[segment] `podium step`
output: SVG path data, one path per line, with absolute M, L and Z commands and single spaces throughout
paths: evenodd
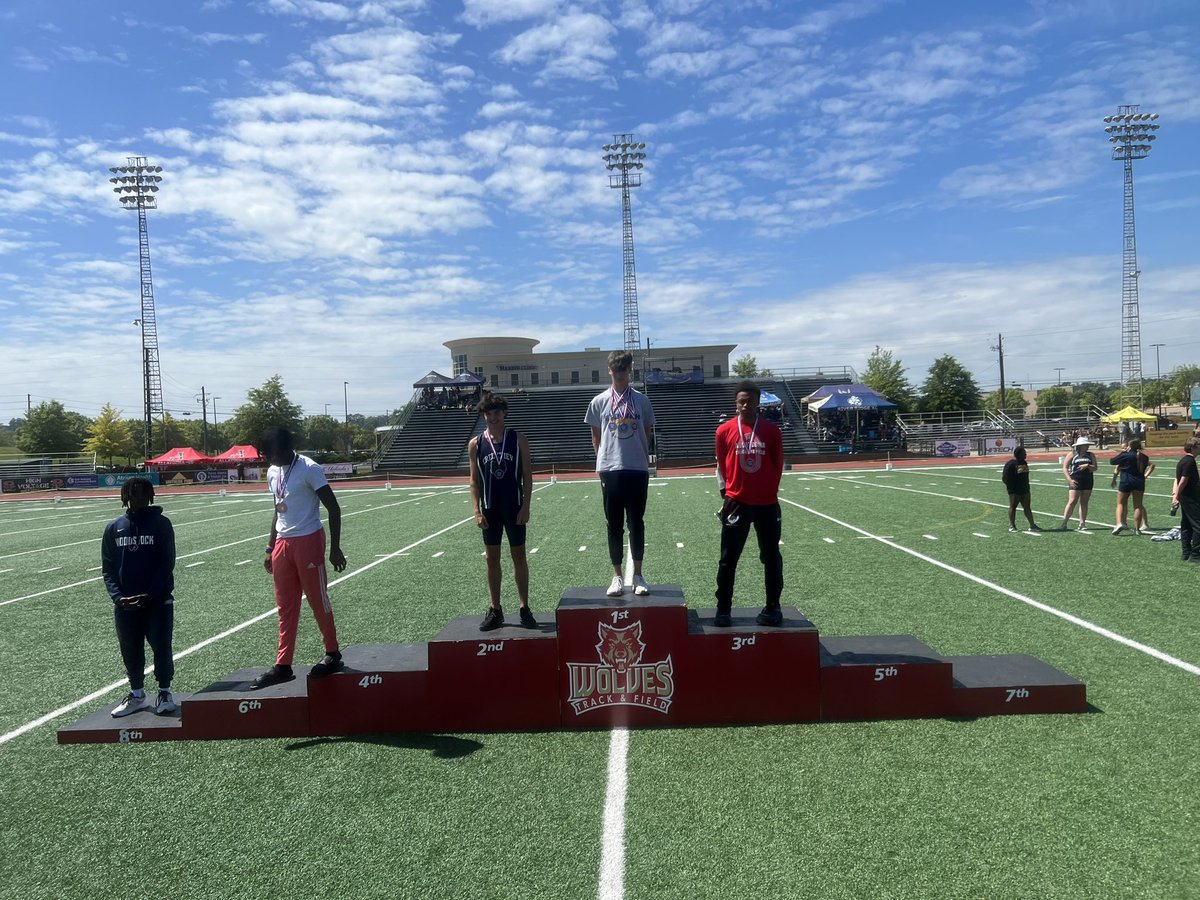
M 1086 685 L 1032 655 L 1005 655 L 953 656 L 947 658 L 953 667 L 952 709 L 955 716 L 971 716 L 1017 714 L 1085 712 L 1087 708 Z
M 447 731 L 538 730 L 560 727 L 557 684 L 558 662 L 557 628 L 553 622 L 540 622 L 537 630 L 510 625 L 488 632 L 479 631 L 480 615 L 455 618 L 428 643 L 430 713 L 440 725 L 432 730 Z
M 761 724 L 817 721 L 820 716 L 819 648 L 818 630 L 796 607 L 783 606 L 784 624 L 778 627 L 758 625 L 755 620 L 760 608 L 735 608 L 731 611 L 732 625 L 727 628 L 712 625 L 716 608 L 694 610 L 689 614 L 686 652 L 679 656 L 678 697 L 672 725 Z
M 251 682 L 267 669 L 262 667 L 238 669 L 224 680 L 214 683 L 190 696 L 180 704 L 184 725 L 184 738 L 195 739 L 304 737 L 313 735 L 309 727 L 307 683 L 310 666 L 294 666 L 295 680 L 256 691 L 248 690 Z
M 563 592 L 556 614 L 559 659 L 558 684 L 562 699 L 561 725 L 568 728 L 590 728 L 620 726 L 661 726 L 673 724 L 672 708 L 676 698 L 678 661 L 688 637 L 687 604 L 679 585 L 651 585 L 651 595 L 635 596 L 629 586 L 620 597 L 608 597 L 604 587 L 572 587 Z
M 57 731 L 57 743 L 62 744 L 103 743 L 141 743 L 153 741 L 178 740 L 183 737 L 180 711 L 164 716 L 155 715 L 150 708 L 121 718 L 112 718 L 111 713 L 121 701 L 110 704 Z M 175 694 L 176 704 L 180 703 L 189 695 Z M 154 698 L 154 692 L 148 692 L 149 697 Z
M 821 719 L 826 720 L 857 720 L 936 717 L 952 714 L 951 696 L 953 673 L 950 662 L 912 635 L 886 635 L 850 637 L 820 637 Z
M 310 679 L 308 683 L 309 722 L 312 733 L 323 735 L 342 735 L 381 732 L 406 732 L 436 730 L 438 721 L 429 697 L 428 660 L 428 645 L 423 644 L 374 644 L 352 645 L 342 648 L 345 669 L 321 679 Z

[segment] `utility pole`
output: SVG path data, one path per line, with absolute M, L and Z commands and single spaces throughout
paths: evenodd
M 197 399 L 201 403 L 202 409 L 202 446 L 201 451 L 204 455 L 208 455 L 208 441 L 207 418 L 207 399 L 205 387 L 202 385 L 201 394 Z
M 1006 387 L 1004 367 L 1003 341 L 1002 334 L 998 334 L 998 344 L 991 347 L 992 350 L 998 352 L 1000 381 L 1000 400 L 1001 412 L 1006 413 Z
M 1061 374 L 1065 367 L 1054 367 L 1057 374 L 1057 384 L 1061 386 L 1062 382 Z

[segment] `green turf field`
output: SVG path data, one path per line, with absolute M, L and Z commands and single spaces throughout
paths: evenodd
M 206 897 L 784 898 L 803 897 L 1020 898 L 1200 897 L 1200 614 L 1200 572 L 1179 563 L 1180 544 L 1109 534 L 1116 494 L 1102 487 L 1092 495 L 1093 533 L 1009 534 L 998 465 L 871 468 L 788 472 L 782 485 L 786 603 L 800 607 L 825 635 L 913 633 L 942 654 L 1029 653 L 1086 682 L 1093 710 L 1087 714 L 629 732 L 622 767 L 609 732 L 401 735 L 324 739 L 58 746 L 55 730 L 125 693 L 108 600 L 99 579 L 99 536 L 120 505 L 108 500 L 25 500 L 0 504 L 0 646 L 7 676 L 0 690 L 1 897 Z M 463 487 L 387 490 L 340 488 L 348 568 L 330 590 L 343 644 L 428 641 L 450 618 L 486 609 L 482 549 Z M 176 691 L 195 691 L 239 668 L 273 662 L 275 633 L 269 578 L 260 566 L 272 501 L 266 493 L 159 495 L 177 533 Z M 529 534 L 532 608 L 547 621 L 565 586 L 607 583 L 609 572 L 597 482 L 538 483 Z M 681 583 L 693 607 L 711 607 L 718 538 L 712 477 L 654 479 L 647 514 L 646 574 L 651 583 Z M 1057 525 L 1066 495 L 1053 463 L 1034 466 L 1033 503 L 1042 527 Z M 763 582 L 751 541 L 743 558 L 736 606 L 758 606 Z M 1168 528 L 1169 480 L 1152 477 L 1146 499 L 1153 527 Z M 315 662 L 323 652 L 310 612 L 303 612 L 297 662 Z M 33 727 L 29 726 L 109 686 L 106 693 Z M 504 685 L 480 684 L 477 689 L 505 703 Z M 506 569 L 506 610 L 516 606 Z

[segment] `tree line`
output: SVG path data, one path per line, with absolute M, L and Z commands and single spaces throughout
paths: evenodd
M 918 388 L 906 377 L 904 364 L 890 351 L 876 345 L 861 375 L 861 382 L 898 405 L 899 412 L 948 412 L 982 410 L 1005 413 L 1010 416 L 1024 416 L 1029 403 L 1018 386 L 984 395 L 969 371 L 951 355 L 942 355 L 931 364 L 925 380 Z M 1094 406 L 1111 411 L 1123 404 L 1118 399 L 1124 388 L 1120 383 L 1079 382 L 1069 385 L 1053 386 L 1037 392 L 1037 408 L 1043 410 L 1087 410 Z M 1200 382 L 1200 365 L 1179 366 L 1160 380 L 1144 380 L 1143 407 L 1150 409 L 1165 405 L 1189 405 L 1192 386 Z M 734 362 L 731 371 L 735 377 L 772 378 L 770 369 L 759 369 L 754 355 L 746 354 Z
M 374 450 L 374 428 L 388 424 L 388 416 L 349 415 L 348 422 L 326 415 L 304 416 L 302 408 L 290 400 L 277 374 L 258 387 L 248 391 L 246 400 L 228 419 L 220 424 L 165 414 L 152 425 L 153 444 L 156 455 L 173 448 L 188 446 L 214 456 L 236 445 L 255 445 L 266 428 L 278 425 L 286 426 L 296 437 L 297 446 L 336 457 Z M 0 429 L 0 451 L 9 456 L 19 453 L 33 456 L 83 452 L 95 453 L 106 465 L 143 461 L 145 419 L 124 417 L 122 411 L 107 403 L 95 419 L 65 409 L 60 401 L 50 399 L 31 408 L 23 419 L 14 419 Z M 204 445 L 205 429 L 207 433 L 207 449 Z

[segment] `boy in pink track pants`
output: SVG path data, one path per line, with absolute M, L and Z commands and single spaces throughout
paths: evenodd
M 268 486 L 274 500 L 274 513 L 264 567 L 272 576 L 279 619 L 278 653 L 275 665 L 252 682 L 251 691 L 294 680 L 293 663 L 302 595 L 307 597 L 322 636 L 326 656 L 311 668 L 311 677 L 322 678 L 344 667 L 328 595 L 325 556 L 326 535 L 320 519 L 320 505 L 326 508 L 329 525 L 329 562 L 338 573 L 346 569 L 346 559 L 340 547 L 341 523 L 340 507 L 320 465 L 295 451 L 291 434 L 285 428 L 272 428 L 263 435 L 260 450 L 269 463 Z

